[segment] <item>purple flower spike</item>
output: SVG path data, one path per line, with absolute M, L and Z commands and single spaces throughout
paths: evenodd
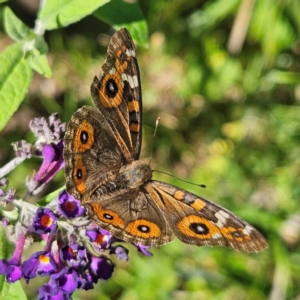
M 62 261 L 67 262 L 68 266 L 78 269 L 79 268 L 83 268 L 87 265 L 88 261 L 86 250 L 83 246 L 80 246 L 76 244 L 72 244 L 74 245 L 67 245 L 60 249 L 60 257 Z
M 1 201 L 6 202 L 4 203 L 12 202 L 15 198 L 16 189 L 14 188 L 7 189 L 8 185 L 8 181 L 9 182 L 7 178 L 3 178 L 1 179 L 0 180 L 0 195 Z
M 43 276 L 47 276 L 55 272 L 58 268 L 58 266 L 50 253 L 44 251 L 40 251 L 33 254 L 27 261 L 23 262 L 23 273 L 24 277 L 27 281 L 27 282 L 38 275 Z
M 153 256 L 153 254 L 149 251 L 147 250 L 151 248 L 149 246 L 145 246 L 141 244 L 140 243 L 137 247 L 138 251 L 142 253 L 146 256 Z
M 42 164 L 39 170 L 35 176 L 27 183 L 28 191 L 34 195 L 40 192 L 46 183 L 47 183 L 55 176 L 58 171 L 64 167 L 63 152 L 63 141 L 61 141 L 56 144 L 48 144 L 43 147 L 42 151 L 42 155 L 44 159 Z
M 1 178 L 0 181 L 0 187 L 7 186 L 8 186 L 9 180 L 6 178 Z
M 18 141 L 12 144 L 13 145 L 16 157 L 18 157 L 31 158 L 32 154 L 31 151 L 31 147 L 32 145 L 26 141 L 24 140 L 20 140 L 22 141 Z
M 72 218 L 81 216 L 85 214 L 86 210 L 81 206 L 80 205 L 80 201 L 76 199 L 73 196 L 69 195 L 64 189 L 64 191 L 60 193 L 58 200 L 59 200 L 59 207 L 61 214 L 67 218 Z
M 16 189 L 14 188 L 9 189 L 7 192 L 6 192 L 0 189 L 0 198 L 2 198 L 1 201 L 5 202 L 3 203 L 8 203 L 12 202 L 15 198 Z
M 45 118 L 36 118 L 31 121 L 29 125 L 29 126 L 31 130 L 35 135 L 37 137 L 47 141 L 48 142 L 54 142 L 63 139 L 63 135 L 65 131 L 65 126 L 66 124 L 61 122 L 57 113 L 53 113 L 48 119 L 48 123 Z
M 111 277 L 114 270 L 115 265 L 109 260 L 105 257 L 92 257 L 91 255 L 90 260 L 89 270 L 95 284 L 99 279 L 107 280 Z
M 96 229 L 86 230 L 86 236 L 88 236 L 89 237 L 91 242 L 92 242 L 101 249 L 108 249 L 112 240 L 113 237 L 111 233 L 108 231 L 100 228 L 99 230 L 98 228 Z
M 31 228 L 33 232 L 40 234 L 51 233 L 55 232 L 57 228 L 57 216 L 53 213 L 51 209 L 47 208 L 43 208 L 41 207 L 37 209 L 36 214 L 34 218 L 32 228 Z

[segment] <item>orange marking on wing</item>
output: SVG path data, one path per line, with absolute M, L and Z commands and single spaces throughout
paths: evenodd
M 77 155 L 75 159 L 73 172 L 72 177 L 75 184 L 75 187 L 78 192 L 82 195 L 85 192 L 86 188 L 85 181 L 87 176 L 87 172 L 86 168 L 84 164 L 81 156 Z M 78 178 L 77 176 L 79 168 L 81 171 L 81 178 Z
M 76 130 L 74 139 L 73 144 L 73 152 L 77 153 L 81 153 L 86 151 L 90 149 L 93 146 L 94 142 L 94 129 L 93 127 L 88 121 L 84 120 L 78 127 Z M 82 143 L 81 138 L 83 137 L 81 136 L 84 132 L 85 131 L 88 137 L 86 143 Z
M 180 222 L 178 222 L 176 226 L 180 231 L 182 233 L 189 236 L 201 239 L 207 239 L 211 238 L 215 234 L 220 234 L 220 231 L 218 227 L 214 225 L 206 219 L 200 217 L 196 215 L 185 216 Z M 199 226 L 203 225 L 207 228 L 208 232 L 198 233 L 195 232 L 190 228 L 192 224 L 196 224 L 199 223 Z
M 183 191 L 179 190 L 177 190 L 174 194 L 173 196 L 176 200 L 181 201 L 185 200 L 184 199 L 184 197 L 185 193 Z
M 206 204 L 203 200 L 199 199 L 195 199 L 193 203 L 190 206 L 195 209 L 195 210 L 200 211 L 206 206 Z
M 140 220 L 136 220 L 128 224 L 125 229 L 127 232 L 134 236 L 140 237 L 145 239 L 152 238 L 156 238 L 160 236 L 161 235 L 161 231 L 159 227 L 154 223 L 143 219 L 138 219 Z M 147 232 L 142 232 L 139 228 L 139 227 L 143 227 L 144 226 L 150 230 Z
M 128 67 L 128 63 L 131 61 L 132 57 L 127 55 L 126 52 L 127 49 L 125 45 L 123 45 L 122 48 L 116 51 L 116 57 L 117 57 L 115 61 L 115 67 L 118 72 L 122 74 L 125 73 Z
M 135 123 L 131 123 L 129 126 L 130 130 L 130 132 L 138 133 L 140 130 L 140 125 Z
M 94 212 L 98 219 L 106 223 L 112 224 L 112 225 L 120 227 L 124 227 L 124 222 L 122 218 L 120 218 L 118 214 L 113 211 L 105 209 L 104 209 L 97 203 L 92 203 L 91 205 Z
M 128 64 L 127 60 L 122 63 L 118 58 L 117 58 L 115 62 L 115 66 L 117 71 L 122 74 L 125 73 L 126 69 L 128 68 Z
M 131 112 L 139 112 L 139 102 L 135 100 L 131 100 L 133 101 L 129 101 L 128 104 L 128 111 Z
M 115 72 L 114 74 L 106 74 L 103 79 L 101 87 L 99 91 L 99 95 L 100 99 L 99 99 L 101 103 L 104 108 L 115 108 L 121 105 L 122 101 L 123 101 L 122 96 L 123 98 L 123 83 L 119 73 Z M 117 87 L 118 90 L 115 96 L 111 98 L 107 96 L 106 87 L 106 85 L 109 79 L 112 79 L 115 83 Z
M 116 56 L 119 57 L 120 57 L 123 52 L 124 52 L 123 49 L 120 49 L 116 51 Z
M 243 228 L 236 228 L 229 226 L 231 227 L 224 227 L 220 229 L 221 232 L 223 236 L 224 236 L 230 240 L 235 240 L 239 242 L 241 242 L 246 239 L 247 240 L 251 240 L 251 238 L 249 235 L 245 235 L 243 232 Z

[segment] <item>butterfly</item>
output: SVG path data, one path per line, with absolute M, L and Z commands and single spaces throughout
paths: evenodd
M 123 28 L 115 33 L 112 37 L 107 50 L 107 56 L 99 75 L 94 77 L 91 87 L 91 94 L 95 107 L 84 106 L 75 112 L 67 126 L 64 142 L 65 146 L 64 151 L 66 187 L 68 193 L 80 200 L 82 206 L 86 207 L 88 217 L 100 227 L 109 231 L 116 237 L 122 240 L 136 245 L 157 246 L 170 242 L 176 237 L 184 243 L 200 246 L 225 246 L 238 250 L 244 250 L 248 252 L 259 251 L 267 247 L 267 241 L 255 228 L 226 209 L 208 200 L 172 185 L 152 179 L 152 172 L 150 165 L 139 160 L 142 137 L 142 103 L 141 86 L 139 70 L 134 43 L 127 29 Z

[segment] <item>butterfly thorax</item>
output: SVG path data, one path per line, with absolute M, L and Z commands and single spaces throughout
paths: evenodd
M 151 180 L 152 176 L 152 171 L 149 165 L 139 160 L 136 160 L 129 164 L 123 165 L 120 169 L 116 174 L 114 179 L 109 180 L 106 182 L 96 187 L 96 189 L 90 194 L 89 199 L 91 200 L 100 198 L 106 195 L 110 194 L 119 190 L 128 189 L 136 189 L 143 185 Z
M 124 188 L 129 188 L 134 189 L 139 187 L 151 180 L 152 176 L 152 171 L 149 165 L 144 163 L 144 162 L 138 160 L 134 160 L 131 164 L 122 166 L 116 178 L 116 181 L 120 183 L 120 185 Z

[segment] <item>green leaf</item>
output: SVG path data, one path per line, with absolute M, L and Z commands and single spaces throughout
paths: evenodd
M 28 299 L 24 291 L 20 281 L 19 281 L 9 284 L 9 290 L 7 294 L 3 299 L 4 300 L 9 300 L 13 299 L 18 300 L 26 300 Z M 1 297 L 0 299 L 2 299 Z
M 38 202 L 38 205 L 43 206 L 45 206 L 51 202 L 54 198 L 58 197 L 59 193 L 65 189 L 65 185 L 60 188 L 47 195 Z
M 5 275 L 0 275 L 0 299 L 5 299 L 7 294 L 8 294 L 9 288 L 9 283 L 6 282 L 6 280 Z
M 45 41 L 43 36 L 36 36 L 34 42 L 34 48 L 38 50 L 39 52 L 39 54 L 47 54 L 48 52 L 48 46 L 46 42 Z
M 103 5 L 110 0 L 89 0 L 88 2 L 85 0 L 71 0 L 67 1 L 55 0 L 47 0 L 45 6 L 41 10 L 38 17 L 44 24 L 45 28 L 49 30 L 65 26 L 72 23 L 76 22 L 95 11 L 99 7 Z
M 47 78 L 50 78 L 52 75 L 52 71 L 49 65 L 48 60 L 46 55 L 37 55 L 39 56 L 34 56 L 30 58 L 30 64 L 33 69 L 39 73 Z
M 23 58 L 22 45 L 19 43 L 10 46 L 6 48 L 4 52 L 0 56 L 0 103 L 2 108 L 0 112 L 0 130 L 3 128 L 9 119 L 17 109 L 22 101 L 30 85 L 32 76 L 32 70 L 28 62 Z
M 6 260 L 10 258 L 12 251 L 12 246 L 8 239 L 6 235 L 6 231 L 2 225 L 0 225 L 0 259 L 6 259 Z M 6 299 L 5 297 L 7 296 L 10 288 L 10 284 L 7 283 L 5 277 L 5 275 L 1 275 L 0 278 L 0 299 Z M 13 298 L 6 298 L 9 299 L 15 299 Z
M 48 51 L 48 46 L 43 37 L 37 35 L 33 43 L 29 45 L 29 49 L 27 53 L 26 54 L 28 59 L 30 63 L 30 66 L 36 71 L 47 78 L 53 77 L 52 76 L 52 71 L 49 65 L 48 60 L 46 54 Z M 33 49 L 30 49 L 31 45 Z
M 0 225 L 0 259 L 9 259 L 13 249 L 12 250 L 12 246 L 7 237 L 5 227 L 4 229 L 3 225 Z
M 2 210 L 1 212 L 1 216 L 5 217 L 6 218 L 11 221 L 14 220 L 12 221 L 17 221 L 18 219 L 19 214 L 17 209 L 13 209 L 15 210 Z
M 144 47 L 148 47 L 148 28 L 139 5 L 136 3 L 131 3 L 119 0 L 113 0 L 111 1 L 95 11 L 94 14 L 96 17 L 104 21 L 118 29 L 125 27 L 129 30 L 133 38 L 137 44 Z
M 15 15 L 10 8 L 6 7 L 3 14 L 4 20 L 4 27 L 6 32 L 13 40 L 18 41 L 23 40 L 28 37 L 31 33 L 32 31 L 18 18 Z

